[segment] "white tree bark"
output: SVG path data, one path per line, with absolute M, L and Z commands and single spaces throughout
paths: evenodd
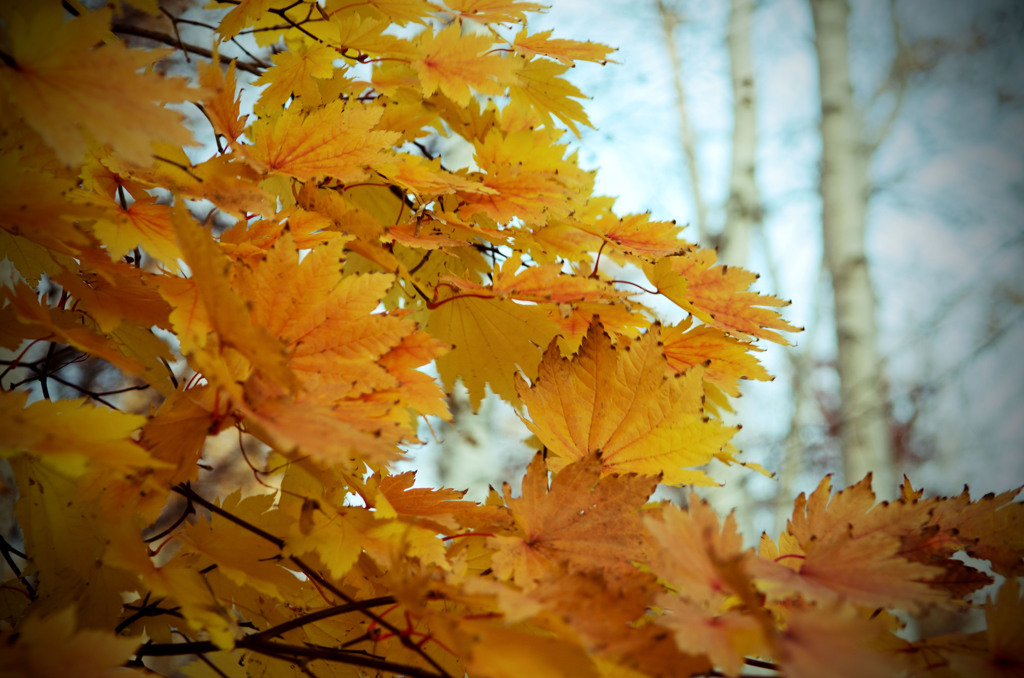
M 731 0 L 727 39 L 732 84 L 734 123 L 728 200 L 726 206 L 726 219 L 719 246 L 719 261 L 730 266 L 747 266 L 750 235 L 753 229 L 760 224 L 763 211 L 755 174 L 757 143 L 756 93 L 751 41 L 751 26 L 755 4 L 754 0 Z
M 863 126 L 854 102 L 849 70 L 847 28 L 849 6 L 846 0 L 810 0 L 814 23 L 821 95 L 822 174 L 821 179 L 823 238 L 825 260 L 832 279 L 841 398 L 841 439 L 846 483 L 858 481 L 869 472 L 874 473 L 874 488 L 883 499 L 894 496 L 896 488 L 875 323 L 875 299 L 870 280 L 865 246 L 866 212 L 869 195 L 868 165 L 870 150 L 863 137 Z

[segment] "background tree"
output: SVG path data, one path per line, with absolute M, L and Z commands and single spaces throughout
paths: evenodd
M 821 100 L 822 171 L 821 180 L 823 238 L 825 259 L 832 284 L 837 351 L 837 368 L 840 384 L 839 431 L 842 442 L 844 477 L 851 479 L 874 473 L 876 491 L 887 497 L 895 496 L 896 480 L 890 442 L 888 410 L 877 340 L 875 301 L 865 244 L 867 202 L 870 196 L 869 169 L 871 154 L 883 137 L 868 141 L 861 125 L 861 115 L 854 101 L 848 66 L 847 17 L 850 9 L 845 0 L 812 0 Z
M 730 3 L 726 36 L 732 97 L 732 117 L 731 156 L 728 168 L 728 194 L 723 208 L 724 220 L 717 232 L 710 234 L 693 127 L 686 97 L 685 75 L 681 50 L 677 46 L 677 29 L 685 20 L 685 9 L 681 3 L 671 5 L 659 0 L 656 4 L 662 28 L 676 94 L 680 149 L 685 160 L 695 212 L 695 223 L 698 242 L 716 249 L 719 261 L 726 266 L 746 266 L 750 238 L 754 230 L 760 225 L 762 209 L 756 178 L 757 129 L 756 112 L 756 85 L 751 50 L 751 29 L 754 3 L 740 0 Z M 752 515 L 753 504 L 745 500 L 747 475 L 739 467 L 725 467 L 718 473 L 723 486 L 706 490 L 706 497 L 718 511 L 737 510 L 737 521 L 746 528 L 753 525 Z M 759 378 L 767 378 L 767 373 L 758 373 Z M 740 417 L 733 417 L 733 424 Z
M 931 12 L 914 3 L 869 2 L 852 4 L 849 61 L 855 99 L 868 143 L 880 139 L 871 157 L 865 249 L 875 277 L 881 368 L 884 372 L 889 436 L 899 470 L 923 474 L 950 493 L 963 481 L 997 490 L 1001 477 L 1024 478 L 1017 453 L 1024 434 L 1011 412 L 1024 396 L 1012 346 L 1023 329 L 1012 304 L 1001 315 L 983 319 L 980 310 L 1002 295 L 995 290 L 1018 287 L 1011 262 L 1020 256 L 1019 183 L 1020 115 L 1005 68 L 1020 59 L 1011 39 L 1021 18 L 997 1 L 968 7 L 950 2 Z M 778 483 L 748 477 L 746 494 L 761 529 L 772 527 L 769 508 L 775 501 L 786 516 L 792 496 L 814 484 L 818 473 L 842 469 L 840 403 L 830 285 L 822 269 L 820 173 L 820 95 L 809 3 L 758 2 L 751 39 L 758 83 L 758 180 L 762 195 L 765 241 L 754 238 L 750 265 L 764 273 L 763 286 L 795 301 L 788 314 L 807 330 L 794 338 L 797 348 L 777 351 L 770 346 L 763 360 L 780 379 L 773 384 L 745 383 L 743 405 L 752 411 L 737 442 L 746 455 L 779 471 Z M 674 87 L 666 59 L 657 11 L 610 3 L 599 21 L 590 15 L 586 27 L 622 49 L 622 66 L 596 77 L 577 70 L 572 76 L 586 91 L 600 93 L 588 108 L 599 132 L 584 131 L 580 156 L 605 168 L 597 186 L 620 192 L 622 204 L 651 206 L 655 215 L 697 214 L 688 190 L 673 191 L 671 177 L 689 174 L 674 145 L 665 143 L 676 131 Z M 724 4 L 681 4 L 688 21 L 677 27 L 697 148 L 712 230 L 724 223 L 732 127 L 732 97 L 725 39 L 729 14 Z M 547 18 L 564 26 L 577 25 L 572 1 L 558 4 Z M 991 458 L 992 464 L 971 465 L 958 453 L 964 444 Z M 650 149 L 640 164 L 630 150 L 638 145 Z M 991 343 L 982 328 L 991 322 L 997 336 Z

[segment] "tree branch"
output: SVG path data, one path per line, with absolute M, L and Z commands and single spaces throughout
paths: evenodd
M 886 139 L 901 110 L 908 85 L 909 73 L 900 65 L 909 59 L 909 49 L 903 38 L 900 24 L 896 9 L 896 0 L 890 0 L 889 4 L 891 25 L 896 53 L 894 57 L 889 77 L 886 82 L 876 94 L 876 98 L 887 89 L 891 88 L 895 89 L 895 100 L 887 117 L 875 132 L 870 140 L 865 140 L 865 150 L 868 156 L 873 155 L 882 142 Z
M 132 25 L 118 22 L 114 22 L 111 26 L 111 31 L 124 35 L 131 35 L 151 40 L 181 49 L 186 53 L 190 52 L 209 59 L 213 58 L 213 51 L 192 44 L 181 41 L 172 36 Z M 262 75 L 263 69 L 256 65 L 241 61 L 236 61 L 236 68 L 258 76 Z M 234 58 L 218 53 L 219 62 L 228 66 Z
M 436 673 L 414 666 L 393 662 L 360 652 L 355 652 L 317 645 L 297 645 L 267 640 L 259 634 L 242 637 L 236 643 L 235 648 L 246 650 L 278 658 L 297 661 L 304 660 L 323 660 L 384 671 L 413 678 L 439 678 L 450 676 L 447 672 Z M 136 652 L 137 657 L 161 657 L 191 655 L 203 655 L 223 651 L 211 641 L 191 641 L 180 643 L 148 643 L 141 646 Z
M 355 611 L 359 612 L 394 635 L 403 646 L 422 657 L 425 661 L 435 668 L 440 676 L 451 678 L 450 674 L 417 644 L 412 641 L 402 630 L 375 613 L 364 604 L 347 594 L 302 560 L 295 556 L 289 556 L 288 560 L 298 567 L 305 575 L 342 600 Z M 180 484 L 171 490 L 185 497 L 269 542 L 283 550 L 285 541 L 234 515 L 200 496 L 187 484 Z
M 250 636 L 268 639 L 279 636 L 287 632 L 311 623 L 332 617 L 358 611 L 362 609 L 394 604 L 398 601 L 392 596 L 381 596 L 379 597 L 360 601 L 358 606 L 350 604 L 338 605 L 315 611 L 295 618 L 264 630 Z

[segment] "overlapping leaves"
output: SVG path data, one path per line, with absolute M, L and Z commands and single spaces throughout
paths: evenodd
M 8 354 L 0 396 L 0 454 L 14 470 L 24 551 L 0 540 L 9 576 L 0 588 L 4 675 L 104 671 L 169 655 L 202 657 L 182 669 L 187 674 L 333 675 L 337 668 L 423 676 L 739 674 L 747 664 L 773 667 L 789 675 L 823 675 L 840 663 L 850 675 L 1020 668 L 1022 514 L 1014 492 L 983 498 L 924 499 L 907 484 L 898 501 L 876 506 L 867 481 L 834 495 L 827 482 L 799 501 L 786 533 L 746 551 L 734 526 L 691 496 L 689 508 L 647 503 L 658 483 L 701 484 L 710 458 L 732 461 L 731 430 L 716 419 L 741 380 L 769 378 L 751 353 L 756 338 L 782 342 L 781 300 L 748 291 L 754 274 L 715 265 L 714 254 L 684 241 L 676 223 L 616 214 L 562 138 L 590 122 L 565 71 L 577 62 L 607 63 L 610 48 L 531 32 L 521 24 L 540 5 L 514 0 L 372 0 L 367 3 L 247 0 L 227 3 L 210 23 L 224 41 L 248 36 L 275 53 L 223 59 L 228 42 L 184 56 L 176 16 L 158 52 L 132 46 L 154 30 L 72 2 L 10 2 L 0 7 L 0 243 L 14 276 L 0 288 L 0 345 Z M 429 431 L 418 424 L 427 417 L 450 419 L 447 397 L 461 380 L 476 408 L 488 389 L 517 407 L 541 447 L 516 493 L 509 484 L 479 504 L 453 490 L 415 487 L 413 474 L 394 475 L 389 464 Z M 962 550 L 1009 579 L 986 609 L 990 633 L 927 639 L 911 645 L 892 636 L 894 621 L 880 609 L 954 608 L 991 578 L 954 557 Z M 692 316 L 674 327 L 660 325 L 637 286 L 606 275 L 604 260 L 641 269 L 654 288 Z M 203 115 L 188 126 L 167 104 L 194 102 Z M 201 60 L 195 84 L 162 74 Z M 461 146 L 474 154 L 468 168 L 450 164 L 449 150 Z M 243 109 L 241 90 L 262 88 L 252 111 Z M 140 0 L 141 10 L 172 18 L 174 9 Z

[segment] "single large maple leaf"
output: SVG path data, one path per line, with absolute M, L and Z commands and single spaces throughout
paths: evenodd
M 712 484 L 705 472 L 686 468 L 708 463 L 736 431 L 703 415 L 703 368 L 696 367 L 677 375 L 669 369 L 660 343 L 660 327 L 656 327 L 628 346 L 613 347 L 610 337 L 595 323 L 584 340 L 578 354 L 570 360 L 563 358 L 556 342 L 549 345 L 532 386 L 516 374 L 516 388 L 530 412 L 526 425 L 549 450 L 548 468 L 556 471 L 591 454 L 599 454 L 604 473 L 636 473 L 661 476 L 665 484 Z

